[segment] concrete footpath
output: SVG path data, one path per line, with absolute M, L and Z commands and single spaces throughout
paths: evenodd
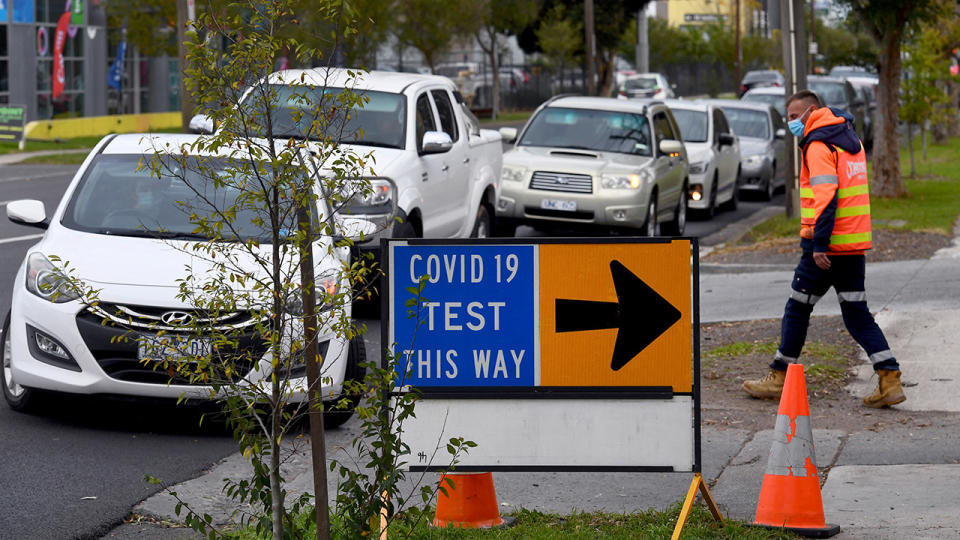
M 881 432 L 817 429 L 815 410 L 813 416 L 816 461 L 824 482 L 822 492 L 827 522 L 842 526 L 841 539 L 960 538 L 960 499 L 955 495 L 960 484 L 960 433 L 906 425 L 888 427 Z M 902 367 L 908 400 L 897 408 L 913 411 L 960 411 L 960 317 L 960 226 L 953 246 L 942 250 L 929 260 L 868 264 L 867 279 L 870 304 Z M 504 513 L 518 507 L 561 513 L 596 510 L 626 512 L 665 507 L 682 499 L 692 476 L 685 474 L 504 473 L 495 475 L 496 492 Z M 724 513 L 738 520 L 752 521 L 773 437 L 774 418 L 770 418 L 770 429 L 755 432 L 706 426 L 702 430 L 704 475 Z M 700 279 L 702 321 L 734 321 L 781 316 L 791 279 L 791 269 L 705 267 Z M 184 499 L 222 524 L 240 509 L 220 492 L 225 477 L 242 478 L 250 469 L 243 458 L 235 454 L 201 477 L 173 487 Z M 291 495 L 311 488 L 308 445 L 303 439 L 288 443 L 285 470 Z M 191 538 L 190 531 L 133 523 L 116 529 L 106 538 Z M 133 512 L 171 522 L 180 521 L 174 513 L 175 499 L 163 492 L 142 502 Z M 329 432 L 329 457 L 343 457 L 359 427 L 353 420 L 342 429 Z M 864 365 L 848 389 L 859 397 L 867 394 L 877 382 L 864 356 Z M 815 315 L 840 313 L 832 292 L 815 309 Z M 884 411 L 871 411 L 880 422 Z

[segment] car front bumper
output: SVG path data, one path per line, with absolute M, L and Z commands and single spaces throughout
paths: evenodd
M 744 190 L 761 191 L 765 189 L 767 180 L 772 177 L 772 173 L 770 165 L 765 161 L 758 164 L 748 164 L 745 162 L 741 162 L 741 177 L 740 189 Z
M 597 189 L 595 180 L 594 193 L 575 193 L 528 189 L 522 182 L 503 182 L 496 210 L 497 219 L 531 223 L 539 222 L 575 225 L 638 228 L 645 224 L 650 190 L 649 185 L 634 189 Z M 557 209 L 562 205 L 573 206 L 573 209 Z M 551 200 L 559 204 L 550 204 Z

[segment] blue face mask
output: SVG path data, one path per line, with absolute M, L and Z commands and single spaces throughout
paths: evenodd
M 804 123 L 798 118 L 793 120 L 788 123 L 788 128 L 793 135 L 798 138 L 802 138 L 804 133 Z

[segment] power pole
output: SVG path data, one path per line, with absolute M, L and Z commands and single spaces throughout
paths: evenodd
M 816 43 L 815 30 L 815 0 L 809 0 L 810 8 L 810 16 L 809 18 L 811 26 L 809 33 L 809 43 L 810 41 L 809 53 L 810 73 L 816 73 L 815 68 L 815 56 L 817 51 L 814 45 Z
M 637 37 L 635 64 L 636 71 L 640 73 L 645 73 L 650 71 L 649 64 L 649 49 L 648 22 L 645 9 L 640 9 L 637 13 Z
M 742 79 L 742 71 L 741 60 L 742 56 L 741 51 L 741 47 L 740 0 L 735 0 L 735 45 L 734 74 L 735 78 L 734 83 L 737 90 L 734 95 L 739 95 L 739 86 Z
M 806 67 L 807 48 L 804 43 L 804 17 L 802 0 L 785 0 L 780 13 L 781 17 L 782 48 L 786 83 L 785 93 L 788 98 L 799 90 L 807 88 Z M 788 130 L 784 141 L 786 153 L 785 212 L 787 217 L 799 216 L 799 193 L 798 182 L 800 167 L 800 157 L 794 136 Z
M 187 90 L 185 83 L 186 76 L 185 72 L 186 66 L 186 53 L 187 49 L 185 45 L 187 27 L 187 23 L 191 18 L 190 8 L 195 0 L 177 0 L 177 31 L 178 53 L 180 81 L 179 85 L 181 106 L 182 122 L 182 129 L 186 130 L 193 115 L 194 111 L 194 106 L 193 101 Z M 139 68 L 137 65 L 134 72 L 138 72 Z
M 586 74 L 587 94 L 591 96 L 596 95 L 595 66 L 595 57 L 596 49 L 595 42 L 594 7 L 593 0 L 585 0 L 584 5 L 586 43 Z

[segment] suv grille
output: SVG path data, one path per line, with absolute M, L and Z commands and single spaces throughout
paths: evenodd
M 222 312 L 215 315 L 195 310 L 146 306 L 124 305 L 101 302 L 96 305 L 88 306 L 87 311 L 96 317 L 114 324 L 139 330 L 179 332 L 193 328 L 212 328 L 219 331 L 237 330 L 253 326 L 257 322 L 249 312 Z
M 537 171 L 533 173 L 530 185 L 530 189 L 573 193 L 584 193 L 588 194 L 592 193 L 592 177 L 587 175 L 577 174 Z

